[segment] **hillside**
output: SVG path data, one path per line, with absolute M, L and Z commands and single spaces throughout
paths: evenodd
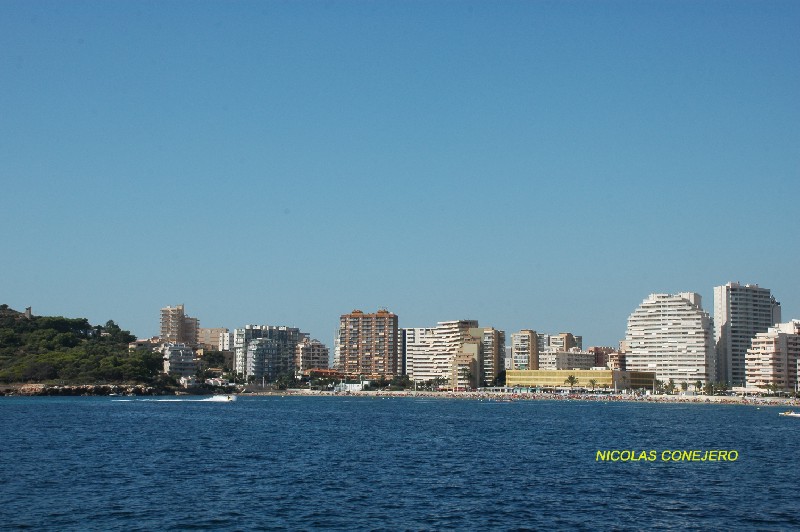
M 128 331 L 123 330 L 111 320 L 104 325 L 91 325 L 86 318 L 51 317 L 27 315 L 10 308 L 5 304 L 0 306 L 0 383 L 37 382 L 55 382 L 69 384 L 100 383 L 150 383 L 157 379 L 162 362 L 159 354 L 146 351 L 128 352 L 128 343 L 135 339 Z

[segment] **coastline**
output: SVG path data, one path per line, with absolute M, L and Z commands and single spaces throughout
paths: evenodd
M 622 402 L 688 404 L 724 404 L 765 406 L 800 406 L 800 399 L 781 397 L 761 397 L 686 395 L 648 395 L 618 394 L 610 395 L 595 393 L 577 393 L 565 394 L 544 392 L 520 393 L 475 391 L 443 392 L 416 391 L 411 390 L 401 391 L 361 391 L 335 392 L 301 389 L 289 389 L 281 392 L 249 392 L 241 395 L 262 396 L 280 395 L 285 396 L 367 397 L 380 398 L 416 398 L 495 401 L 507 402 L 512 401 L 558 400 L 571 401 Z
M 680 395 L 637 395 L 633 394 L 572 393 L 530 392 L 517 393 L 494 391 L 445 391 L 439 392 L 406 390 L 402 391 L 351 391 L 341 392 L 299 389 L 253 391 L 233 392 L 242 397 L 275 396 L 289 397 L 293 396 L 399 398 L 413 398 L 490 401 L 499 402 L 530 401 L 544 400 L 555 401 L 632 402 L 639 403 L 696 404 L 721 404 L 763 406 L 800 406 L 800 399 L 783 397 Z M 8 384 L 0 386 L 0 396 L 44 397 L 57 396 L 165 396 L 212 395 L 216 393 L 231 393 L 230 391 L 193 393 L 191 391 L 167 389 L 144 385 L 106 384 L 86 385 Z

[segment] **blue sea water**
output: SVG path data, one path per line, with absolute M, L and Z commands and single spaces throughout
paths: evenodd
M 341 530 L 544 529 L 800 529 L 798 482 L 800 419 L 778 417 L 779 407 L 560 401 L 501 402 L 411 398 L 305 397 L 245 397 L 231 403 L 155 398 L 13 398 L 0 398 L 0 528 L 46 530 L 258 530 L 337 529 Z M 597 461 L 597 450 L 656 450 L 737 450 L 735 462 Z

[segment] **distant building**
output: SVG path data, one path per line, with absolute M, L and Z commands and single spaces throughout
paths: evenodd
M 180 343 L 167 343 L 162 346 L 163 364 L 163 372 L 172 375 L 187 377 L 195 375 L 197 371 L 197 362 L 194 351 L 188 345 Z
M 281 363 L 285 361 L 279 360 L 279 346 L 278 341 L 272 338 L 260 337 L 262 338 L 255 338 L 248 342 L 246 350 L 245 365 L 245 375 L 248 379 L 258 383 L 272 382 L 282 373 L 288 372 L 286 365 Z
M 765 332 L 756 334 L 746 354 L 746 383 L 748 388 L 759 388 L 765 390 L 797 391 L 800 387 L 800 320 L 792 320 L 791 322 L 779 324 Z
M 502 362 L 504 357 L 505 343 L 505 332 L 489 327 L 487 328 L 470 328 L 469 333 L 470 337 L 479 344 L 480 349 L 477 358 L 478 367 L 474 382 L 476 387 L 481 386 L 491 386 L 495 385 L 497 377 L 503 368 Z
M 525 329 L 511 335 L 512 343 L 511 347 L 512 351 L 513 367 L 509 369 L 528 370 L 535 370 L 539 369 L 539 349 L 538 336 L 535 330 Z
M 593 353 L 595 357 L 594 367 L 609 367 L 609 355 L 613 354 L 617 352 L 617 350 L 611 347 L 601 347 L 596 346 L 588 348 L 588 352 Z
M 480 374 L 479 363 L 481 347 L 479 342 L 473 341 L 463 344 L 461 349 L 452 358 L 450 364 L 450 373 L 448 381 L 454 390 L 466 391 L 477 387 Z
M 595 367 L 595 355 L 590 352 L 584 352 L 580 351 L 575 348 L 569 351 L 555 351 L 549 350 L 539 355 L 539 370 L 562 370 L 577 369 L 588 370 Z
M 197 347 L 199 342 L 198 334 L 199 328 L 199 320 L 185 315 L 184 309 L 184 305 L 178 305 L 175 307 L 168 306 L 161 309 L 160 339 L 162 343 L 184 343 L 191 347 Z
M 654 372 L 658 380 L 667 381 L 671 379 L 677 384 L 686 383 L 693 386 L 698 381 L 703 385 L 715 381 L 715 365 L 716 361 L 711 318 L 701 307 L 701 295 L 694 293 L 681 293 L 676 295 L 664 294 L 651 294 L 629 317 L 625 340 L 627 348 L 625 355 L 627 370 L 634 372 Z
M 316 339 L 311 340 L 304 338 L 297 344 L 295 364 L 296 371 L 305 371 L 313 369 L 329 369 L 329 348 Z
M 571 375 L 576 378 L 575 388 L 590 390 L 594 389 L 617 390 L 635 389 L 650 390 L 654 389 L 655 374 L 651 372 L 635 372 L 605 369 L 605 370 L 511 370 L 506 373 L 506 386 L 510 387 L 562 389 L 570 387 L 566 382 Z
M 398 343 L 398 316 L 385 309 L 369 314 L 356 310 L 348 314 L 341 315 L 339 328 L 335 343 L 334 368 L 345 373 L 355 375 L 377 375 L 388 377 L 399 375 L 402 365 L 399 358 Z
M 271 380 L 282 374 L 293 374 L 296 369 L 295 365 L 297 344 L 309 336 L 297 328 L 285 326 L 260 325 L 248 325 L 234 330 L 234 372 L 244 377 L 258 381 L 267 378 Z M 249 344 L 257 339 L 266 339 L 273 340 L 276 351 L 272 353 L 272 344 L 266 343 L 261 344 L 259 352 L 255 350 L 248 354 Z M 268 367 L 262 367 L 257 364 L 269 364 Z M 256 357 L 250 360 L 249 356 Z
M 714 333 L 717 357 L 717 380 L 724 381 L 735 386 L 743 386 L 746 379 L 746 354 L 751 345 L 751 341 L 756 334 L 765 332 L 771 327 L 781 321 L 781 306 L 771 294 L 770 290 L 754 284 L 743 285 L 730 282 L 725 285 L 714 287 Z
M 224 343 L 224 338 L 229 334 L 229 330 L 226 328 L 198 328 L 198 342 L 199 346 L 208 351 L 221 351 L 225 350 Z
M 469 330 L 479 328 L 477 320 L 456 320 L 452 321 L 439 322 L 436 327 L 428 328 L 410 328 L 405 330 L 406 354 L 406 367 L 409 378 L 415 381 L 425 382 L 438 379 L 445 382 L 450 382 L 452 375 L 452 360 L 466 342 L 475 341 Z

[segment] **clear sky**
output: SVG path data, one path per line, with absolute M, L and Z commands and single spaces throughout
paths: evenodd
M 111 319 L 140 337 L 158 334 L 160 307 L 181 304 L 206 327 L 238 327 L 248 324 L 295 325 L 330 346 L 340 313 L 385 307 L 399 315 L 401 327 L 421 327 L 452 319 L 470 319 L 511 332 L 524 328 L 582 334 L 586 345 L 616 345 L 624 336 L 627 317 L 651 292 L 699 291 L 707 310 L 713 311 L 713 287 L 733 280 L 769 287 L 782 303 L 784 318 L 800 318 L 800 30 L 800 1 L 291 1 L 1 1 L 0 8 L 0 302 L 41 315 L 85 317 L 95 324 Z

